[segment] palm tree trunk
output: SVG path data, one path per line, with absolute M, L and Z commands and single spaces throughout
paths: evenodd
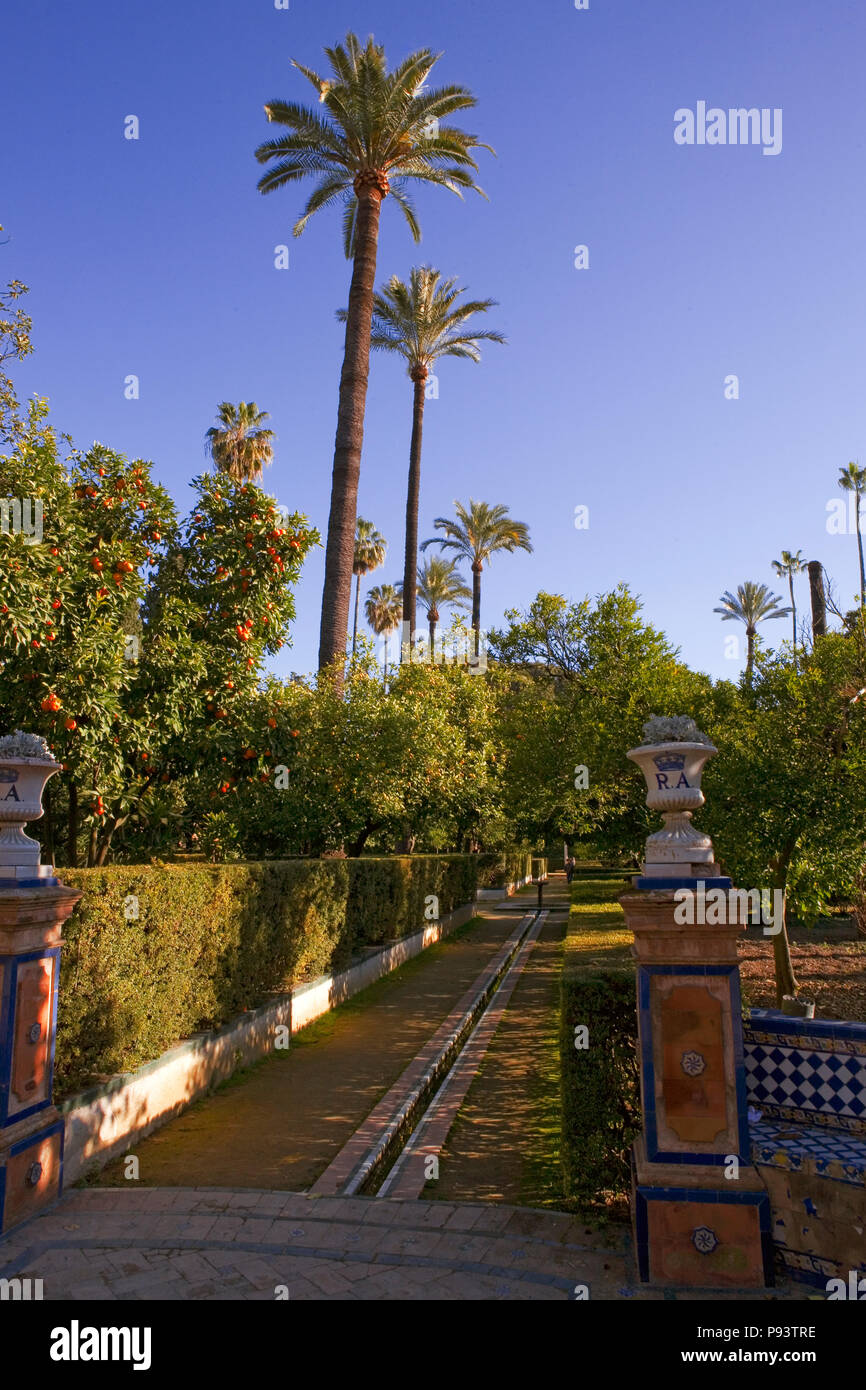
M 747 661 L 745 674 L 747 681 L 751 679 L 753 669 L 755 633 L 751 628 L 747 628 Z
M 430 663 L 432 666 L 435 662 L 435 630 L 436 624 L 434 619 L 428 615 L 429 640 L 430 646 Z
M 357 632 L 359 609 L 360 581 L 360 571 L 357 576 L 356 590 L 354 612 L 353 636 L 352 643 L 352 655 L 354 658 L 356 650 Z
M 807 566 L 809 577 L 812 620 L 812 628 L 813 646 L 818 637 L 826 634 L 826 608 L 822 565 L 820 561 L 810 561 Z
M 320 670 L 345 655 L 353 568 L 358 492 L 368 378 L 373 299 L 376 270 L 378 232 L 382 189 L 364 182 L 355 189 L 358 200 L 354 262 L 348 306 L 343 364 L 341 375 L 326 553 L 319 650 Z
M 797 637 L 796 614 L 796 609 L 793 585 L 793 571 L 789 571 L 789 589 L 791 601 L 792 611 L 793 645 L 794 656 L 796 662 Z
M 415 367 L 412 374 L 414 384 L 413 413 L 407 495 L 405 527 L 405 548 L 403 590 L 403 624 L 409 623 L 410 661 L 414 641 L 416 616 L 417 560 L 421 461 L 425 391 L 425 383 L 428 375 L 426 367 Z
M 864 568 L 864 551 L 862 534 L 860 525 L 861 515 L 861 494 L 858 490 L 855 494 L 855 517 L 857 533 L 861 588 L 861 607 L 866 606 L 866 568 Z
M 481 581 L 482 565 L 481 561 L 475 561 L 472 566 L 473 591 L 472 608 L 472 626 L 475 636 L 474 641 L 476 659 L 480 652 L 480 619 L 481 597 Z

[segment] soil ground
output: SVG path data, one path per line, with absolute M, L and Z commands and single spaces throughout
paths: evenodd
M 822 921 L 813 928 L 794 926 L 789 931 L 793 969 L 800 986 L 799 997 L 816 1002 L 815 1018 L 866 1022 L 866 940 L 858 936 L 853 921 L 838 921 Z M 744 1002 L 750 1007 L 777 1008 L 776 1001 L 772 938 L 763 937 L 761 928 L 749 928 L 740 945 L 740 963 Z

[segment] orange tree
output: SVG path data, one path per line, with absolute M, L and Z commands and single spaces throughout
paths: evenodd
M 10 455 L 0 460 L 0 492 L 42 504 L 42 536 L 4 533 L 0 622 L 0 721 L 45 735 L 64 769 L 58 785 L 48 792 L 43 833 L 52 855 L 76 865 L 83 848 L 89 864 L 104 863 L 110 851 L 136 858 L 176 835 L 182 800 L 178 778 L 197 778 L 234 746 L 243 702 L 253 698 L 263 658 L 285 643 L 294 613 L 293 589 L 306 551 L 319 539 L 302 516 L 279 517 L 274 502 L 255 486 L 206 475 L 193 483 L 199 501 L 187 523 L 179 525 L 169 494 L 151 480 L 149 463 L 128 460 L 101 445 L 62 461 L 42 403 L 34 404 L 27 429 Z
M 717 856 L 740 888 L 776 890 L 782 894 L 782 915 L 772 935 L 778 1000 L 797 991 L 787 932 L 788 907 L 804 922 L 813 923 L 832 906 L 852 902 L 866 858 L 866 711 L 861 692 L 866 684 L 863 650 L 855 637 L 836 632 L 818 638 L 810 652 L 799 654 L 797 664 L 787 655 L 759 656 L 753 682 L 742 681 L 737 701 L 703 726 L 721 751 L 708 765 L 704 780 L 708 804 L 701 812 L 699 825 L 713 836 Z
M 249 855 L 317 854 L 342 849 L 354 856 L 371 847 L 390 852 L 397 844 L 418 849 L 464 848 L 471 842 L 479 843 L 497 827 L 501 749 L 496 729 L 495 691 L 490 680 L 454 669 L 404 664 L 386 691 L 376 671 L 359 660 L 342 686 L 338 671 L 320 673 L 317 684 L 269 682 L 256 702 L 246 704 L 242 740 L 236 739 L 217 779 L 198 805 L 202 814 L 215 806 L 221 828 L 233 827 L 229 838 Z
M 193 482 L 199 502 L 163 556 L 143 604 L 139 670 L 130 694 L 129 780 L 111 809 L 102 843 L 120 828 L 124 853 L 144 853 L 165 826 L 164 839 L 173 839 L 179 827 L 172 812 L 177 796 L 176 778 L 182 779 L 184 799 L 198 800 L 203 792 L 252 774 L 251 759 L 263 757 L 264 745 L 260 738 L 255 755 L 251 738 L 261 700 L 258 689 L 265 657 L 277 653 L 287 642 L 295 614 L 294 589 L 306 554 L 320 537 L 301 514 L 279 515 L 274 500 L 254 485 L 207 474 Z
M 569 842 L 584 841 L 588 849 L 606 855 L 640 855 L 648 832 L 657 828 L 657 818 L 646 810 L 644 784 L 624 754 L 639 741 L 642 723 L 657 711 L 689 712 L 699 723 L 725 699 L 726 687 L 686 668 L 663 634 L 643 619 L 640 601 L 622 584 L 612 591 L 571 603 L 559 595 L 539 593 L 526 612 L 507 611 L 508 629 L 490 634 L 490 649 L 507 684 L 501 703 L 501 729 L 508 751 L 504 789 L 505 807 L 518 835 L 540 848 L 562 836 Z
M 151 481 L 148 464 L 128 461 L 100 444 L 61 461 L 54 432 L 46 423 L 45 403 L 32 404 L 28 426 L 10 454 L 0 460 L 0 491 L 27 506 L 33 521 L 41 507 L 41 535 L 7 532 L 0 537 L 3 558 L 0 597 L 0 712 L 3 724 L 43 734 L 64 767 L 66 841 L 69 860 L 75 863 L 81 817 L 94 829 L 104 810 L 102 788 L 112 787 L 123 777 L 124 700 L 135 678 L 126 640 L 132 634 L 149 567 L 157 562 L 166 537 L 174 526 L 174 508 L 166 492 Z M 46 832 L 52 851 L 60 839 L 57 790 L 49 784 Z

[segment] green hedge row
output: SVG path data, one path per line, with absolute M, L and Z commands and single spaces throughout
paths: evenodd
M 272 994 L 327 972 L 345 968 L 358 949 L 413 933 L 424 924 L 427 898 L 436 895 L 440 916 L 473 899 L 477 885 L 499 856 L 434 855 L 406 857 L 278 861 L 261 863 L 130 866 L 60 871 L 63 881 L 85 893 L 64 930 L 56 1063 L 56 1093 L 60 1098 L 106 1076 L 137 1067 L 193 1033 L 222 1024 Z
M 630 1189 L 630 1148 L 641 1127 L 634 972 L 629 967 L 576 970 L 562 976 L 560 1049 L 562 1082 L 562 1135 L 561 1154 L 565 1195 L 586 1208 L 604 1204 L 608 1195 L 620 1197 Z M 576 1048 L 576 1029 L 580 1024 L 588 1029 L 588 1047 Z
M 478 855 L 480 873 L 478 886 L 482 888 L 499 888 L 511 883 L 519 882 L 531 876 L 532 870 L 532 852 L 517 849 L 498 853 Z
M 594 870 L 589 875 L 576 878 L 572 890 L 573 905 L 565 947 L 560 1002 L 561 1115 L 562 1119 L 561 1154 L 564 1194 L 582 1209 L 601 1208 L 630 1191 L 630 1148 L 641 1127 L 634 966 L 626 943 L 630 938 L 616 900 L 623 886 Z M 578 1027 L 587 1029 L 586 1037 L 575 1035 Z

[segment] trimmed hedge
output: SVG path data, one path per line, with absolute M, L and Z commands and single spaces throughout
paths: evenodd
M 512 850 L 499 853 L 483 854 L 477 856 L 480 871 L 478 885 L 482 888 L 501 888 L 510 883 L 515 883 L 532 876 L 532 855 L 530 851 Z
M 193 1033 L 220 1025 L 274 993 L 316 976 L 345 968 L 359 949 L 416 932 L 425 922 L 425 899 L 435 894 L 441 916 L 472 900 L 484 866 L 479 855 L 432 855 L 407 857 L 278 861 L 261 863 L 130 866 L 60 871 L 64 882 L 85 892 L 64 930 L 56 1060 L 56 1093 L 60 1098 L 106 1076 L 137 1067 Z
M 630 1188 L 630 1148 L 641 1127 L 634 972 L 625 967 L 579 971 L 563 976 L 561 1003 L 562 1125 L 561 1154 L 565 1195 L 588 1207 L 604 1202 L 604 1194 L 623 1196 Z M 575 1026 L 584 1024 L 588 1029 L 588 1048 L 579 1051 L 575 1046 Z
M 569 924 L 561 986 L 560 1031 L 562 1136 L 561 1151 L 564 1194 L 582 1208 L 607 1206 L 610 1198 L 623 1198 L 630 1190 L 630 1148 L 641 1128 L 634 967 L 617 941 L 625 927 L 611 911 L 622 885 L 608 882 L 574 882 L 575 906 Z M 575 1045 L 575 1029 L 581 1024 L 588 1028 L 588 1046 L 579 1050 Z

